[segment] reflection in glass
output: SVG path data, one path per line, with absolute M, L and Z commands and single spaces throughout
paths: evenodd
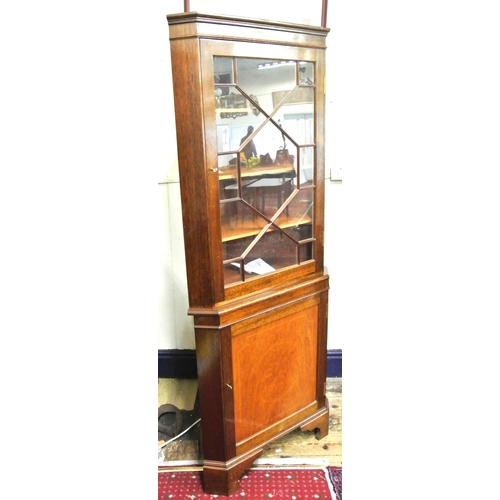
M 299 162 L 300 180 L 300 184 L 301 186 L 314 183 L 314 157 L 315 147 L 304 147 L 300 149 L 300 158 Z
M 277 270 L 294 265 L 298 263 L 298 245 L 282 231 L 278 230 L 271 226 L 271 227 L 255 245 L 250 250 L 246 256 L 245 262 L 252 262 L 257 259 L 261 259 L 275 270 Z
M 265 274 L 310 260 L 314 251 L 313 218 L 315 148 L 314 111 L 315 103 L 314 64 L 306 61 L 220 57 L 214 57 L 214 92 L 216 115 L 223 258 L 226 284 L 244 281 L 258 275 Z
M 260 215 L 247 204 L 239 200 L 231 200 L 221 204 L 222 230 L 222 242 L 229 242 L 248 237 L 254 238 L 269 222 Z M 223 248 L 223 260 L 231 259 L 239 256 L 244 252 L 233 245 L 229 245 Z
M 314 85 L 314 64 L 310 62 L 299 62 L 299 85 Z
M 234 82 L 233 73 L 234 70 L 233 65 L 233 57 L 214 57 L 214 84 L 229 84 Z
M 293 197 L 289 202 L 286 210 L 281 213 L 275 222 L 279 227 L 284 228 L 293 227 L 300 228 L 300 226 L 306 224 L 310 225 L 313 220 L 313 200 L 314 192 L 312 187 L 298 189 L 295 193 Z
M 259 212 L 270 220 L 276 212 L 278 212 L 290 195 L 293 189 L 293 178 L 288 178 L 284 177 L 272 177 L 268 178 L 264 177 L 250 181 L 245 186 L 242 196 L 245 201 Z

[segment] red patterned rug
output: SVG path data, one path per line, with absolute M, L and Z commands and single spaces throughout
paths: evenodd
M 241 487 L 229 497 L 205 494 L 202 487 L 202 472 L 201 468 L 189 470 L 158 470 L 158 500 L 173 500 L 189 499 L 204 500 L 218 498 L 257 500 L 275 498 L 298 500 L 320 499 L 327 500 L 342 500 L 342 467 L 312 468 L 268 468 L 259 467 L 251 469 L 244 473 L 240 480 Z

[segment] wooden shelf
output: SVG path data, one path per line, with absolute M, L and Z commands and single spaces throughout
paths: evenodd
M 247 168 L 243 166 L 241 169 L 241 178 L 260 178 L 264 177 L 279 178 L 283 177 L 288 178 L 295 178 L 296 174 L 295 167 L 291 164 L 286 164 L 282 165 L 272 164 L 273 165 L 263 166 L 259 165 Z M 223 167 L 219 168 L 219 181 L 236 179 L 237 175 L 237 171 L 236 167 L 229 166 L 231 167 Z
M 222 231 L 222 242 L 224 243 L 257 235 L 265 225 L 264 223 L 260 226 L 255 223 L 258 220 L 256 216 L 253 226 L 251 221 L 246 221 L 239 227 L 230 227 L 230 223 L 222 223 L 221 227 Z M 299 217 L 290 217 L 286 223 L 279 223 L 279 228 L 286 229 L 296 226 L 300 222 L 300 226 L 313 223 L 311 217 L 302 217 L 302 221 Z M 268 231 L 275 231 L 277 230 L 272 224 Z

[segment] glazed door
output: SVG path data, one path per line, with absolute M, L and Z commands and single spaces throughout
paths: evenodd
M 316 144 L 314 139 L 315 85 L 315 71 L 313 62 L 278 59 L 260 59 L 240 57 L 214 57 L 214 91 L 217 132 L 217 161 L 219 177 L 220 214 L 222 253 L 225 285 L 242 282 L 283 269 L 302 264 L 312 259 L 315 241 L 313 208 L 315 195 L 314 169 Z

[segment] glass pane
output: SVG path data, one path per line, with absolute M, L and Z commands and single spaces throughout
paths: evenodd
M 293 136 L 296 141 L 302 145 L 310 144 L 314 144 L 314 109 L 312 100 L 307 102 L 306 99 L 312 99 L 314 94 L 314 88 L 297 87 L 292 93 L 290 93 L 282 108 L 283 120 L 283 127 L 287 133 Z
M 300 245 L 299 250 L 299 264 L 308 261 L 312 259 L 314 254 L 314 242 L 307 242 L 305 243 Z
M 305 147 L 300 149 L 299 167 L 300 177 L 300 186 L 310 185 L 314 183 L 314 159 L 315 147 Z
M 287 178 L 281 175 L 276 177 L 260 177 L 248 182 L 244 188 L 242 198 L 261 214 L 271 220 L 277 211 L 283 207 L 286 201 L 294 188 L 292 178 Z
M 227 84 L 234 83 L 234 78 L 233 57 L 214 57 L 214 84 Z M 221 86 L 222 92 L 224 90 Z
M 252 100 L 247 98 L 235 87 L 223 87 L 215 85 L 215 93 L 218 100 L 217 112 L 217 125 L 224 123 L 224 119 L 234 119 L 242 117 L 247 117 L 252 114 L 258 115 L 259 113 L 255 105 L 256 101 L 255 96 Z M 221 94 L 217 96 L 222 90 L 227 91 L 227 94 Z
M 311 232 L 306 232 L 302 231 L 301 226 L 306 225 L 310 227 L 312 232 L 314 190 L 312 187 L 296 190 L 293 197 L 287 205 L 285 210 L 279 216 L 274 223 L 285 231 L 298 241 L 304 240 L 313 236 Z
M 300 245 L 284 233 L 271 226 L 260 239 L 248 237 L 238 239 L 223 243 L 224 255 L 228 257 L 224 262 L 226 284 L 249 279 L 268 274 L 280 269 L 294 265 L 299 263 L 299 254 L 303 245 Z M 243 274 L 241 269 L 243 264 Z
M 266 274 L 287 267 L 298 264 L 298 245 L 282 231 L 277 230 L 271 226 L 270 228 L 263 236 L 250 250 L 245 256 L 244 260 L 246 270 L 250 267 L 251 277 L 256 277 L 256 275 Z M 252 265 L 258 266 L 257 271 L 252 271 Z
M 236 63 L 237 71 L 237 84 L 248 95 L 254 96 L 258 105 L 264 114 L 269 115 L 274 111 L 276 107 L 273 98 L 273 92 L 278 88 L 283 92 L 288 93 L 297 85 L 297 65 L 296 61 L 287 61 L 271 59 L 260 59 L 238 58 Z
M 300 61 L 243 58 L 215 57 L 214 62 L 214 89 L 216 108 L 217 138 L 223 257 L 226 284 L 239 282 L 309 260 L 314 252 L 313 218 L 315 145 L 314 114 L 314 64 Z M 252 264 L 262 266 L 252 271 Z
M 222 240 L 224 243 L 232 241 L 237 241 L 251 237 L 252 241 L 266 225 L 268 222 L 244 202 L 240 200 L 234 200 L 221 204 L 222 236 Z M 223 253 L 223 261 L 241 256 L 250 242 L 248 241 L 242 249 L 233 244 L 224 246 Z
M 315 81 L 314 72 L 314 64 L 310 62 L 299 62 L 299 81 L 300 85 L 314 85 L 314 79 Z

